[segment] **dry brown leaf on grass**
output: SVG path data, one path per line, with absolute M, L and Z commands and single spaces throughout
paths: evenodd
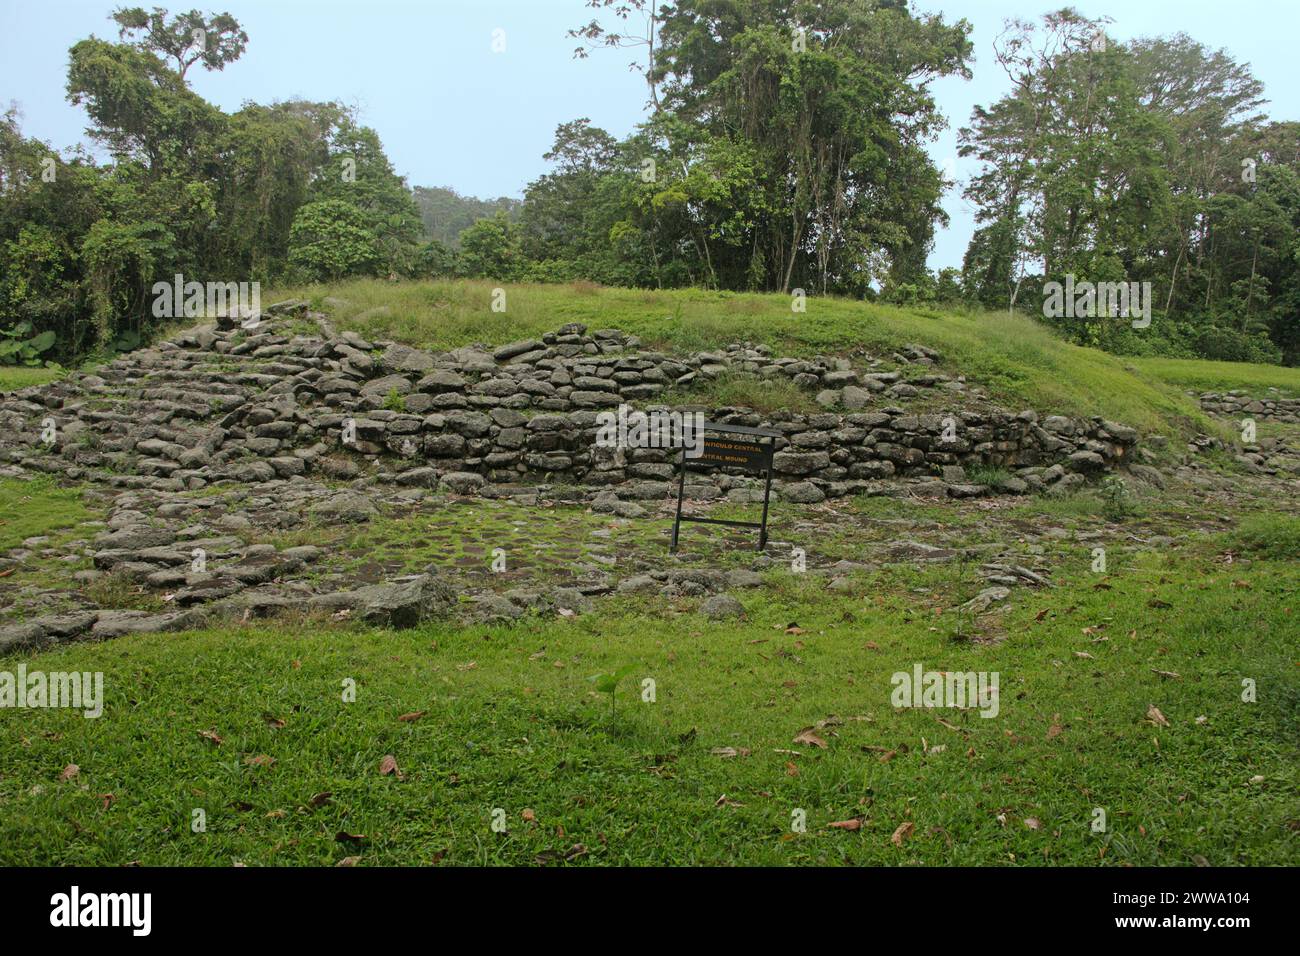
M 805 744 L 822 749 L 827 749 L 827 743 L 813 731 L 812 727 L 803 730 L 793 738 L 793 743 L 800 744 Z
M 338 861 L 335 865 L 337 867 L 354 867 L 360 862 L 361 858 L 360 856 L 349 856 Z
M 286 722 L 282 719 L 279 718 L 269 713 L 262 713 L 262 718 L 268 725 L 271 729 L 281 729 L 286 726 Z
M 850 831 L 859 831 L 864 821 L 860 818 L 853 818 L 847 820 L 832 822 L 826 825 L 828 828 L 832 828 Z
M 716 756 L 726 758 L 731 758 L 739 756 L 747 756 L 752 752 L 747 748 L 719 747 L 710 750 L 710 754 Z
M 344 831 L 340 831 L 335 834 L 335 841 L 340 842 L 357 843 L 366 841 L 368 837 L 364 834 L 354 834 Z
M 1040 830 L 1042 826 L 1040 821 L 1036 818 L 1030 817 L 1024 819 L 1024 823 L 1027 828 L 1033 830 Z
M 399 722 L 415 722 L 422 718 L 427 713 L 424 711 L 419 711 L 417 712 L 412 712 L 401 715 L 397 718 Z
M 521 818 L 526 822 L 536 822 L 536 816 L 534 811 L 530 808 L 525 808 L 521 814 Z
M 1060 722 L 1060 713 L 1053 716 L 1051 725 L 1046 736 L 1046 740 L 1051 740 L 1057 737 L 1063 732 L 1063 728 Z
M 905 839 L 911 836 L 915 829 L 914 823 L 910 821 L 906 821 L 899 826 L 894 832 L 889 841 L 894 845 L 901 848 Z
M 393 775 L 399 780 L 404 780 L 405 776 L 400 770 L 394 756 L 392 755 L 386 755 L 381 759 L 380 770 L 380 774 L 384 776 Z
M 203 739 L 219 747 L 223 742 L 221 736 L 214 730 L 201 730 L 196 733 Z
M 267 755 L 264 754 L 255 756 L 245 756 L 244 763 L 249 766 L 270 767 L 276 763 L 276 759 Z
M 327 791 L 314 794 L 310 799 L 308 805 L 311 807 L 316 808 L 329 803 L 332 797 L 332 792 Z
M 58 779 L 62 782 L 68 781 L 78 776 L 81 770 L 78 765 L 69 763 L 60 774 Z
M 1161 711 L 1154 705 L 1149 705 L 1146 717 L 1154 724 L 1160 726 L 1169 726 L 1169 721 Z

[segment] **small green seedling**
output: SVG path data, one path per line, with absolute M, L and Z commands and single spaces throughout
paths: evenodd
M 609 694 L 611 711 L 611 723 L 615 717 L 615 697 L 616 691 L 621 681 L 634 672 L 636 664 L 628 664 L 609 674 L 602 673 L 594 675 L 590 678 L 594 683 L 598 692 Z

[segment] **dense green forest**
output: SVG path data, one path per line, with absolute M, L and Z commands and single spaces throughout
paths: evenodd
M 84 108 L 108 162 L 24 137 L 16 110 L 0 120 L 0 362 L 71 362 L 97 352 L 134 347 L 152 329 L 151 286 L 179 274 L 202 281 L 325 282 L 351 276 L 460 276 L 510 281 L 574 281 L 649 288 L 696 286 L 1043 313 L 1045 283 L 1064 280 L 1149 283 L 1156 321 L 1141 329 L 1107 315 L 1046 319 L 1070 340 L 1123 353 L 1300 363 L 1300 124 L 1267 119 L 1264 92 L 1248 66 L 1182 35 L 1120 43 L 1105 36 L 1106 23 L 1063 9 L 1031 23 L 1009 22 L 986 69 L 1005 70 L 1011 92 L 966 118 L 943 116 L 929 89 L 936 77 L 971 75 L 970 24 L 912 12 L 901 0 L 593 0 L 595 19 L 572 29 L 580 57 L 633 47 L 647 84 L 646 119 L 621 141 L 580 117 L 561 124 L 545 157 L 551 170 L 528 185 L 522 199 L 477 200 L 444 188 L 411 188 L 394 171 L 377 133 L 340 104 L 285 100 L 225 113 L 191 91 L 185 76 L 193 66 L 220 71 L 238 60 L 250 40 L 232 16 L 121 9 L 112 15 L 117 41 L 87 38 L 69 50 L 67 98 Z M 926 266 L 947 188 L 957 188 L 978 210 L 979 226 L 960 268 L 932 272 Z M 961 150 L 981 163 L 967 183 L 947 183 L 924 147 L 946 123 L 962 121 Z
M 508 197 L 486 200 L 460 195 L 455 189 L 415 186 L 413 193 L 422 218 L 424 238 L 435 240 L 447 247 L 458 248 L 460 244 L 460 233 L 479 220 L 502 214 L 512 220 L 517 219 L 522 205 L 520 200 Z

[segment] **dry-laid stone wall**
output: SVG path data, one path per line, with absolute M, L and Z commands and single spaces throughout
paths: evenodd
M 937 352 L 915 345 L 891 356 L 900 369 L 884 370 L 880 359 L 855 370 L 845 358 L 775 358 L 765 346 L 742 345 L 680 357 L 645 348 L 635 336 L 573 324 L 542 336 L 490 348 L 471 346 L 439 354 L 344 333 L 300 334 L 306 303 L 281 303 L 252 331 L 225 321 L 190 331 L 158 347 L 131 353 L 90 374 L 7 396 L 0 404 L 0 460 L 77 479 L 101 473 L 114 485 L 191 491 L 217 480 L 256 482 L 316 473 L 329 478 L 353 479 L 367 465 L 399 484 L 503 496 L 535 482 L 611 489 L 619 500 L 650 500 L 669 496 L 675 456 L 669 449 L 598 446 L 598 414 L 624 404 L 649 409 L 672 388 L 678 394 L 708 380 L 737 373 L 786 380 L 807 391 L 825 412 L 760 414 L 744 408 L 706 408 L 710 420 L 772 428 L 782 433 L 774 461 L 778 494 L 803 503 L 859 492 L 884 479 L 925 476 L 944 482 L 953 497 L 1074 487 L 1087 476 L 1126 462 L 1138 433 L 1112 421 L 1008 412 L 973 400 L 964 383 L 936 370 Z M 691 477 L 691 496 L 747 499 L 754 483 L 737 474 Z M 972 466 L 991 466 L 1011 472 L 993 488 L 974 484 L 964 470 Z M 917 401 L 931 410 L 908 410 Z
M 1206 413 L 1220 417 L 1244 417 L 1300 424 L 1300 398 L 1290 398 L 1272 397 L 1256 398 L 1239 391 L 1225 393 L 1207 392 L 1199 396 L 1200 406 Z

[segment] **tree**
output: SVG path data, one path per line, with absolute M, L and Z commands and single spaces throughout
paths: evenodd
M 397 175 L 384 151 L 378 134 L 371 128 L 358 125 L 353 115 L 345 111 L 340 115 L 330 138 L 325 164 L 313 181 L 310 197 L 312 203 L 330 199 L 353 206 L 382 251 L 385 270 L 404 273 L 411 269 L 422 232 L 420 212 L 404 180 Z
M 1300 222 L 1292 184 L 1300 170 L 1300 145 L 1292 124 L 1262 125 L 1263 89 L 1247 67 L 1182 35 L 1117 44 L 1104 40 L 1104 21 L 1087 19 L 1068 7 L 1032 23 L 1011 20 L 995 49 L 1012 82 L 1012 92 L 990 107 L 975 107 L 970 128 L 961 129 L 961 153 L 983 162 L 964 193 L 978 208 L 978 228 L 966 252 L 962 279 L 967 295 L 988 306 L 1038 305 L 1035 295 L 1020 295 L 1047 280 L 1146 282 L 1166 331 L 1142 337 L 1167 343 L 1190 342 L 1207 357 L 1268 359 L 1288 350 L 1296 314 L 1290 297 L 1296 281 L 1295 235 Z M 1078 316 L 1053 322 L 1077 342 L 1125 350 L 1148 348 L 1109 316 Z
M 479 219 L 492 216 L 499 212 L 504 212 L 513 220 L 518 218 L 523 204 L 520 200 L 505 196 L 492 199 L 482 199 L 464 196 L 449 188 L 415 186 L 413 190 L 413 196 L 420 213 L 425 238 L 435 240 L 445 246 L 453 248 L 457 246 L 460 232 Z
M 461 233 L 459 259 L 461 274 L 471 278 L 484 278 L 502 281 L 508 281 L 518 278 L 524 265 L 520 252 L 517 229 L 503 213 L 477 221 Z
M 375 275 L 385 263 L 385 256 L 377 238 L 369 229 L 366 217 L 356 206 L 340 200 L 327 199 L 305 204 L 297 211 L 290 233 L 289 261 L 313 281 L 335 280 L 354 275 Z
M 658 76 L 656 69 L 656 36 L 659 24 L 659 17 L 654 0 L 587 0 L 587 6 L 593 10 L 611 12 L 615 19 L 624 23 L 631 21 L 634 13 L 640 18 L 642 25 L 639 31 L 629 32 L 622 27 L 608 28 L 596 17 L 583 26 L 568 31 L 569 37 L 585 41 L 574 52 L 575 58 L 587 58 L 593 49 L 646 47 L 646 61 L 644 65 L 634 61 L 628 67 L 644 74 L 649 89 L 650 101 L 655 111 L 659 110 Z
M 138 49 L 175 61 L 178 75 L 183 82 L 188 70 L 195 62 L 201 62 L 206 69 L 219 71 L 242 55 L 249 39 L 236 19 L 228 13 L 210 14 L 206 18 L 196 9 L 169 17 L 165 8 L 154 7 L 151 13 L 139 7 L 116 9 L 111 18 L 119 24 L 121 39 L 133 38 Z
M 756 197 L 749 200 L 755 216 L 745 236 L 708 269 L 713 275 L 744 276 L 744 287 L 784 291 L 796 286 L 832 291 L 862 291 L 881 269 L 897 271 L 896 280 L 920 269 L 936 222 L 940 222 L 941 177 L 921 147 L 944 123 L 927 88 L 931 78 L 952 74 L 968 76 L 968 23 L 947 24 L 938 16 L 913 17 L 902 0 L 810 0 L 791 4 L 768 0 L 741 0 L 724 4 L 703 0 L 679 0 L 661 7 L 660 47 L 654 75 L 663 82 L 662 105 L 680 121 L 699 127 L 715 144 L 725 139 L 754 158 Z

